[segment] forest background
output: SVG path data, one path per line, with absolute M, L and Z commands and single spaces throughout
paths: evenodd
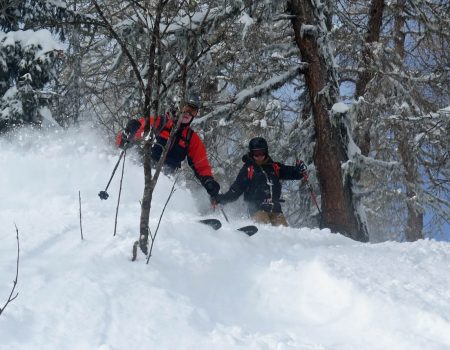
M 291 226 L 327 227 L 356 240 L 378 242 L 387 240 L 412 241 L 423 238 L 449 239 L 450 191 L 450 98 L 448 93 L 450 82 L 450 5 L 448 1 L 404 0 L 339 1 L 323 0 L 257 1 L 171 1 L 167 0 L 137 1 L 52 1 L 5 0 L 0 4 L 0 134 L 25 124 L 65 128 L 85 122 L 102 129 L 113 145 L 115 135 L 130 118 L 164 112 L 179 105 L 189 91 L 198 91 L 202 100 L 201 116 L 192 125 L 204 141 L 217 179 L 225 191 L 236 176 L 251 137 L 262 136 L 268 139 L 272 158 L 290 165 L 302 158 L 308 165 L 312 189 L 304 183 L 286 182 L 284 186 L 285 213 Z M 188 187 L 194 189 L 200 187 L 188 168 L 182 175 Z M 318 195 L 320 213 L 311 196 L 310 189 Z M 241 203 L 233 208 L 237 214 L 242 210 Z

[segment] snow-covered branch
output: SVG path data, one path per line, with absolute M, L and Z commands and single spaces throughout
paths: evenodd
M 305 71 L 308 65 L 304 63 L 294 68 L 293 68 L 286 72 L 277 76 L 271 78 L 263 83 L 251 88 L 243 90 L 236 95 L 233 100 L 215 109 L 214 111 L 195 121 L 195 123 L 201 123 L 211 118 L 226 115 L 227 120 L 232 118 L 232 113 L 241 108 L 252 99 L 250 98 L 258 97 L 271 91 L 275 90 Z

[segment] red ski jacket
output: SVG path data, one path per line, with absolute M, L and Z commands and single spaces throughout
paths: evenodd
M 188 163 L 193 170 L 197 178 L 204 184 L 205 180 L 212 177 L 212 170 L 207 157 L 206 149 L 202 141 L 196 132 L 191 129 L 189 125 L 181 125 L 177 131 L 165 161 L 165 165 L 174 170 L 181 167 L 181 163 L 187 156 Z M 156 122 L 154 126 L 158 133 L 154 144 L 151 151 L 152 158 L 156 161 L 160 158 L 169 137 L 171 129 L 174 124 L 168 113 L 164 116 L 157 116 Z M 142 139 L 145 125 L 145 117 L 138 120 L 141 125 L 135 135 L 135 139 Z M 123 133 L 121 132 L 117 135 L 116 142 L 118 146 L 122 146 L 123 137 Z M 155 121 L 154 116 L 151 116 L 150 121 L 152 126 Z

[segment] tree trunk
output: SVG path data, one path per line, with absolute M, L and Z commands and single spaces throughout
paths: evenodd
M 310 0 L 290 0 L 288 4 L 288 11 L 295 16 L 292 20 L 296 43 L 301 53 L 302 60 L 309 64 L 305 77 L 306 85 L 308 90 L 315 123 L 316 142 L 314 154 L 314 162 L 317 170 L 321 190 L 322 210 L 322 227 L 328 227 L 334 232 L 339 232 L 353 239 L 361 241 L 368 241 L 368 236 L 365 226 L 361 223 L 353 207 L 352 198 L 351 182 L 349 177 L 343 179 L 341 165 L 348 160 L 344 143 L 341 137 L 341 130 L 338 125 L 333 125 L 330 120 L 330 111 L 333 105 L 339 99 L 338 86 L 335 70 L 333 66 L 333 58 L 328 46 L 326 34 L 326 17 L 321 10 L 315 7 Z
M 356 85 L 356 91 L 355 93 L 356 97 L 363 96 L 366 91 L 367 85 L 373 76 L 373 72 L 371 72 L 370 67 L 373 58 L 371 46 L 370 44 L 379 41 L 381 28 L 382 24 L 383 12 L 385 4 L 385 0 L 372 0 L 369 16 L 368 29 L 365 42 L 366 44 L 364 48 L 362 58 L 362 62 L 364 65 L 363 69 L 358 75 L 358 79 Z
M 385 0 L 372 0 L 369 17 L 365 46 L 363 50 L 361 65 L 363 69 L 358 75 L 358 79 L 356 83 L 355 94 L 356 99 L 361 96 L 364 96 L 368 84 L 374 75 L 370 68 L 374 61 L 372 44 L 379 41 L 382 23 L 383 13 L 385 4 Z M 368 108 L 364 108 L 357 114 L 357 120 L 358 124 L 355 133 L 355 141 L 359 147 L 363 156 L 368 156 L 370 149 L 370 128 L 372 123 L 370 114 L 371 114 Z
M 141 209 L 140 224 L 140 236 L 148 237 L 149 233 L 149 222 L 152 197 L 153 192 L 156 185 L 156 181 L 153 181 L 151 163 L 151 149 L 153 137 L 149 137 L 145 142 L 143 149 L 144 187 Z M 151 40 L 152 40 L 149 53 L 148 65 L 147 84 L 145 91 L 144 113 L 146 120 L 144 131 L 144 135 L 149 135 L 151 131 L 150 119 L 152 94 L 153 90 L 153 79 L 155 75 L 155 65 L 156 49 L 160 36 L 160 23 L 162 15 L 163 6 L 164 1 L 160 1 L 157 7 Z
M 423 214 L 416 204 L 416 194 L 415 185 L 417 182 L 418 177 L 416 165 L 413 154 L 411 151 L 411 147 L 408 140 L 409 139 L 407 134 L 403 133 L 403 130 L 398 130 L 397 136 L 399 143 L 399 148 L 398 150 L 405 170 L 406 194 L 407 198 L 406 202 L 407 210 L 407 221 L 405 231 L 405 240 L 411 242 L 419 239 L 423 239 Z
M 405 177 L 406 191 L 407 221 L 405 231 L 405 239 L 408 241 L 415 241 L 419 239 L 423 239 L 423 211 L 416 205 L 417 200 L 416 185 L 419 181 L 419 175 L 417 169 L 417 163 L 414 157 L 413 146 L 409 143 L 412 141 L 408 136 L 408 130 L 400 125 L 396 131 L 396 138 L 399 144 L 398 149 L 402 164 L 405 170 Z M 394 38 L 395 48 L 399 61 L 399 65 L 402 64 L 405 56 L 405 34 L 403 30 L 405 26 L 405 18 L 404 16 L 406 4 L 406 0 L 397 0 L 397 8 L 394 25 Z

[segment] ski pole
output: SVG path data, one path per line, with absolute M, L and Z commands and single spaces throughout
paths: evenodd
M 311 184 L 310 185 L 308 174 L 306 170 L 302 173 L 303 179 L 303 180 L 307 186 L 310 192 L 310 195 L 315 205 L 318 210 L 319 214 L 322 215 L 322 213 L 319 207 L 317 200 L 317 198 Z M 300 165 L 302 161 L 298 159 L 296 159 L 296 166 L 298 166 Z
M 222 206 L 220 205 L 219 204 L 219 209 L 220 209 L 225 219 L 229 224 L 230 222 Z
M 118 213 L 120 202 L 121 195 L 122 189 L 122 185 L 124 173 L 126 156 L 126 153 L 124 153 L 122 167 L 122 171 L 120 181 L 118 197 L 116 210 L 115 221 L 114 232 L 113 236 L 115 236 L 117 231 L 117 223 Z
M 126 151 L 127 147 L 125 144 L 124 148 L 120 154 L 119 158 L 114 168 L 110 178 L 106 186 L 105 190 L 99 192 L 98 196 L 99 196 L 101 200 L 105 200 L 108 199 L 109 195 L 107 192 L 107 190 L 114 176 L 120 162 Z
M 216 202 L 214 201 L 216 200 L 211 199 L 211 204 L 214 211 L 217 207 L 220 209 L 220 210 L 225 219 L 229 224 L 230 222 L 223 208 L 223 206 Z
M 309 190 L 310 190 L 310 194 L 312 199 L 316 206 L 320 215 L 322 215 L 322 213 L 319 207 L 316 196 L 311 185 L 307 179 L 305 181 Z

